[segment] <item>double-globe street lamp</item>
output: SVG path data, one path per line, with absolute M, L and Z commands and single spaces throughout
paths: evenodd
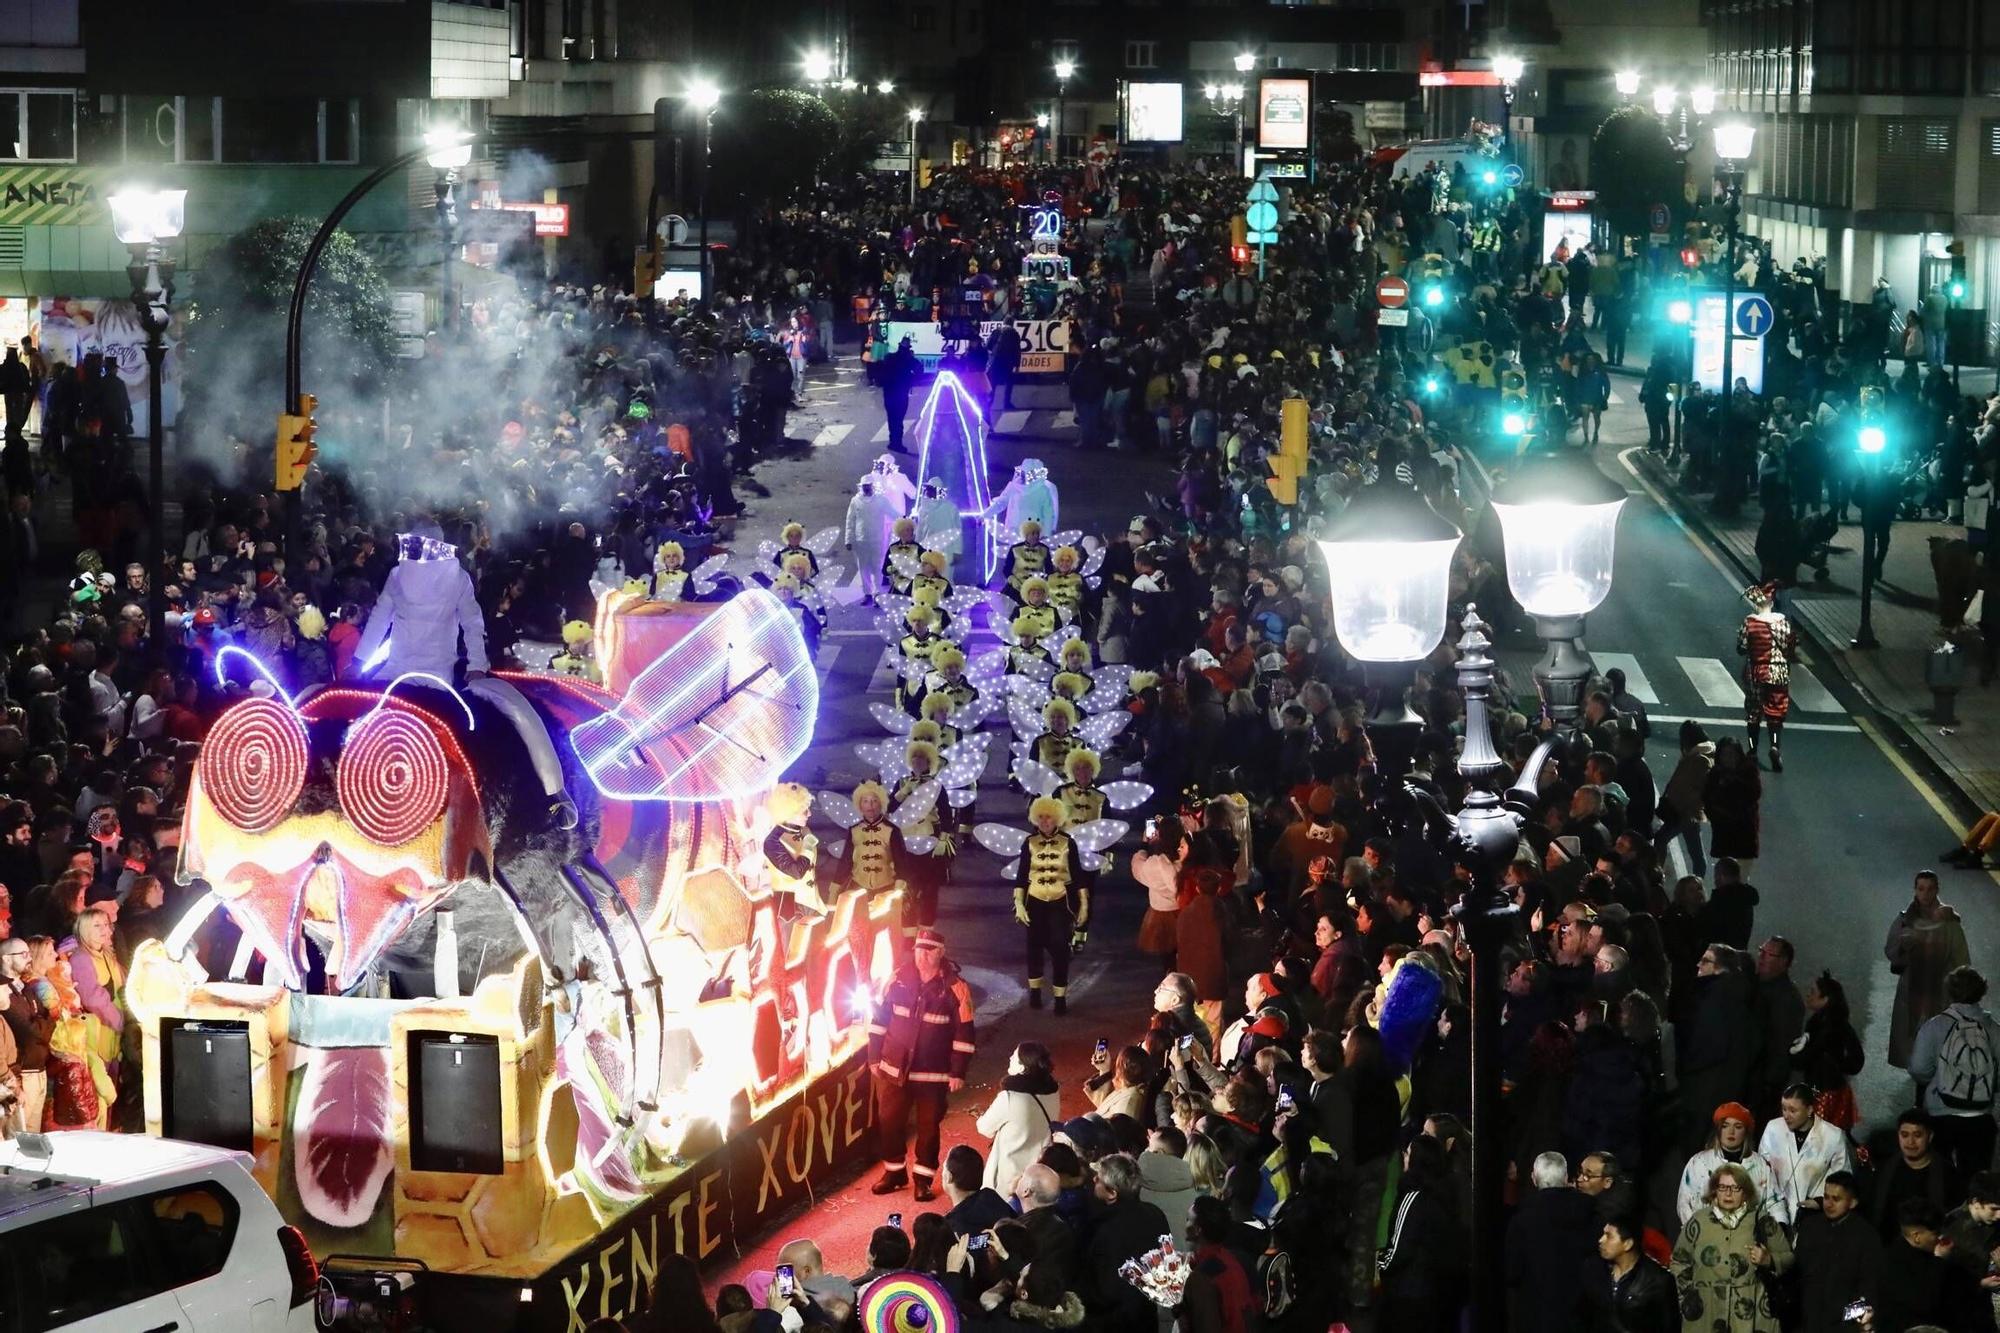
M 710 174 L 713 115 L 722 95 L 717 85 L 707 79 L 698 79 L 689 85 L 687 96 L 689 102 L 702 116 L 702 154 L 698 190 L 699 228 L 698 243 L 700 252 L 698 265 L 701 301 L 706 305 L 713 301 L 709 277 L 708 212 L 707 192 Z
M 1522 813 L 1530 806 L 1545 745 L 1524 772 L 1510 811 L 1490 789 L 1503 767 L 1492 746 L 1486 700 L 1494 672 L 1484 626 L 1469 607 L 1458 669 L 1466 700 L 1465 748 L 1458 767 L 1473 791 L 1451 825 L 1451 851 L 1473 877 L 1456 910 L 1473 956 L 1472 1001 L 1473 1226 L 1471 1255 L 1474 1329 L 1496 1333 L 1505 1326 L 1505 1291 L 1499 1255 L 1506 1154 L 1499 1126 L 1501 1087 L 1500 1016 L 1505 1003 L 1499 961 L 1516 910 L 1499 885 L 1500 870 L 1516 849 Z M 1451 565 L 1461 534 L 1409 487 L 1385 480 L 1359 491 L 1318 542 L 1327 564 L 1335 635 L 1347 653 L 1375 671 L 1371 684 L 1382 685 L 1381 668 L 1421 661 L 1437 648 L 1446 630 Z M 1548 631 L 1555 671 L 1536 670 L 1538 688 L 1570 694 L 1579 659 L 1588 678 L 1588 659 L 1578 642 L 1583 615 L 1600 604 L 1610 588 L 1618 512 L 1624 499 L 1552 464 L 1524 473 L 1516 486 L 1494 497 L 1506 540 L 1510 590 Z M 1393 757 L 1381 766 L 1385 778 L 1400 778 L 1401 771 Z
M 1210 83 L 1205 85 L 1204 94 L 1213 111 L 1220 113 L 1227 111 L 1233 118 L 1235 152 L 1232 171 L 1240 171 L 1242 167 L 1244 140 L 1244 115 L 1243 104 L 1246 87 L 1240 82 L 1231 82 L 1224 84 Z
M 145 354 L 148 367 L 148 532 L 144 562 L 147 569 L 150 642 L 157 653 L 165 643 L 165 607 L 162 563 L 165 553 L 163 396 L 164 334 L 170 322 L 176 264 L 162 246 L 180 235 L 185 223 L 186 190 L 129 187 L 108 198 L 115 235 L 130 251 L 127 271 L 135 313 L 146 335 Z

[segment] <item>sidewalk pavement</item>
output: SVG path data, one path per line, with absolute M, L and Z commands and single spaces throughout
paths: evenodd
M 1936 578 L 1931 567 L 1931 540 L 1963 538 L 1962 524 L 1900 520 L 1894 525 L 1884 571 L 1873 589 L 1871 623 L 1880 647 L 1868 651 L 1850 646 L 1860 623 L 1860 524 L 1843 524 L 1830 547 L 1829 578 L 1813 582 L 1810 571 L 1788 598 L 1795 623 L 1816 650 L 1816 661 L 1831 663 L 1865 700 L 1927 756 L 1967 806 L 1981 812 L 2000 809 L 2000 685 L 1982 688 L 1978 683 L 1979 644 L 1975 629 L 1956 635 L 1963 687 L 1955 697 L 1954 722 L 1941 721 L 1926 676 L 1927 660 L 1947 639 L 1939 623 Z M 1631 456 L 1645 479 L 1750 582 L 1760 572 L 1754 544 L 1763 512 L 1752 495 L 1736 517 L 1725 518 L 1681 487 L 1677 474 L 1649 451 L 1640 449 Z

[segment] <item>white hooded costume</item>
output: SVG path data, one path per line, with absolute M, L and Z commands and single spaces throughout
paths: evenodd
M 878 492 L 889 499 L 896 507 L 898 517 L 908 513 L 918 497 L 918 488 L 915 482 L 902 471 L 893 456 L 885 453 L 874 461 L 870 476 L 874 481 Z
M 960 510 L 945 493 L 941 482 L 933 481 L 926 485 L 926 494 L 918 501 L 914 514 L 916 526 L 916 540 L 922 549 L 940 551 L 955 560 L 962 550 L 963 534 Z
M 872 473 L 859 481 L 856 495 L 850 501 L 843 527 L 843 541 L 854 553 L 858 564 L 860 584 L 864 597 L 873 598 L 882 592 L 882 568 L 892 539 L 894 522 L 903 515 L 902 506 L 879 488 L 880 475 Z
M 984 514 L 989 518 L 997 518 L 1010 532 L 1018 534 L 1022 523 L 1031 520 L 1041 523 L 1045 534 L 1052 534 L 1058 530 L 1059 499 L 1056 487 L 1048 478 L 1048 468 L 1037 458 L 1027 458 L 1018 465 L 1006 487 L 997 495 Z
M 471 576 L 457 559 L 456 548 L 422 532 L 404 536 L 399 542 L 402 556 L 369 614 L 356 656 L 362 676 L 387 681 L 411 671 L 431 673 L 448 681 L 454 678 L 462 636 L 468 672 L 489 670 L 483 618 Z

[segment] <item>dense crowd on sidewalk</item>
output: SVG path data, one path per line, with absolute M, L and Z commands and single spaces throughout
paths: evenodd
M 1462 179 L 1353 166 L 1295 191 L 1261 285 L 1246 287 L 1228 249 L 1243 182 L 1195 172 L 943 173 L 914 211 L 865 183 L 753 225 L 717 268 L 712 306 L 563 285 L 484 309 L 468 334 L 487 386 L 483 413 L 355 452 L 308 487 L 297 559 L 280 555 L 284 504 L 226 467 L 189 495 L 171 559 L 144 559 L 139 508 L 75 482 L 79 459 L 45 448 L 15 495 L 14 568 L 50 569 L 35 507 L 67 477 L 94 548 L 58 579 L 60 604 L 13 606 L 0 816 L 0 972 L 6 982 L 2 1097 L 25 1126 L 136 1124 L 135 1039 L 120 996 L 129 951 L 177 916 L 176 820 L 205 725 L 228 700 L 267 685 L 222 647 L 246 647 L 289 688 L 347 677 L 403 533 L 432 524 L 461 553 L 479 593 L 463 667 L 484 672 L 538 639 L 583 662 L 593 577 L 648 577 L 667 542 L 698 559 L 735 505 L 733 477 L 782 440 L 784 417 L 840 309 L 905 307 L 965 273 L 1010 293 L 1022 258 L 1016 206 L 1048 187 L 1067 190 L 1071 392 L 1084 447 L 1156 450 L 1178 467 L 1175 494 L 1132 517 L 1071 609 L 1084 671 L 1129 667 L 1125 729 L 1104 757 L 1154 789 L 1141 844 L 1092 883 L 1147 903 L 1136 951 L 1160 974 L 1152 1001 L 1086 1069 L 1057 1068 L 1045 1041 L 1019 1041 L 972 1143 L 942 1156 L 943 1206 L 875 1230 L 864 1253 L 829 1254 L 805 1237 L 711 1309 L 690 1266 L 662 1263 L 655 1326 L 750 1333 L 849 1328 L 871 1284 L 897 1273 L 927 1274 L 978 1327 L 1152 1333 L 1168 1314 L 1191 1333 L 1457 1328 L 1467 1296 L 1471 1078 L 1467 945 L 1454 909 L 1466 880 L 1425 831 L 1410 789 L 1456 809 L 1466 703 L 1452 673 L 1457 631 L 1403 682 L 1363 676 L 1328 624 L 1327 571 L 1311 536 L 1363 486 L 1409 487 L 1472 535 L 1454 559 L 1451 602 L 1500 622 L 1509 599 L 1492 520 L 1461 497 L 1465 440 L 1420 389 L 1432 365 L 1380 336 L 1369 297 L 1376 277 L 1426 253 L 1448 254 L 1468 299 L 1452 317 L 1559 354 L 1582 309 L 1549 297 L 1518 206 L 1475 207 Z M 1992 1172 L 2000 1038 L 1956 914 L 1924 871 L 1884 940 L 1898 982 L 1889 1049 L 1868 1050 L 1850 1022 L 1842 982 L 1795 952 L 1754 888 L 1764 773 L 1739 741 L 1684 724 L 1670 772 L 1648 763 L 1649 719 L 1615 674 L 1592 684 L 1581 720 L 1558 727 L 1500 672 L 1492 711 L 1493 747 L 1537 795 L 1503 880 L 1519 909 L 1505 955 L 1504 1117 L 1510 1220 L 1503 1243 L 1515 1328 L 1586 1331 L 1990 1328 L 2000 1181 Z M 933 1015 L 887 1009 L 875 1054 L 955 1085 L 977 1040 L 945 939 L 931 934 L 896 981 L 918 996 L 941 980 L 940 1041 L 898 1029 Z M 1264 485 L 1288 395 L 1307 399 L 1309 468 L 1296 506 Z M 1191 1264 L 1184 1288 L 1162 1305 L 1134 1279 L 1165 1236 Z M 1857 1105 L 1851 1080 L 1881 1059 L 1909 1073 L 1907 1105 Z M 961 365 L 1004 393 L 1005 339 L 998 360 L 968 348 Z M 198 942 L 222 972 L 236 942 L 217 933 Z M 1075 1084 L 1095 1110 L 1064 1119 L 1059 1094 Z M 1122 299 L 1143 266 L 1152 306 Z M 1675 843 L 1697 873 L 1670 875 Z

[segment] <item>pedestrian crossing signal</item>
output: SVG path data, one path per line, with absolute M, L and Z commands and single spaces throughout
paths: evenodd
M 1681 250 L 1680 255 L 1681 261 L 1684 266 L 1691 269 L 1699 266 L 1701 261 L 1700 251 L 1693 247 L 1688 247 Z
M 1231 246 L 1231 255 L 1233 262 L 1239 266 L 1247 265 L 1251 258 L 1250 247 L 1246 244 L 1236 244 Z

